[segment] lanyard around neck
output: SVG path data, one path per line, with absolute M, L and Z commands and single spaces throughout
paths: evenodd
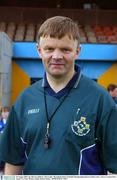
M 63 103 L 66 99 L 70 93 L 72 89 L 71 87 L 68 92 L 63 98 L 60 103 L 56 108 L 53 113 L 52 113 L 50 117 L 49 118 L 47 103 L 47 99 L 45 89 L 44 90 L 44 99 L 45 107 L 46 117 L 47 121 L 46 132 L 44 140 L 44 146 L 47 150 L 49 148 L 51 141 L 50 135 L 49 131 L 50 133 L 50 128 L 51 122 L 54 116 Z

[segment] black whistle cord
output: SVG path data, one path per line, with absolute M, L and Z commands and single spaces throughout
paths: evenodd
M 47 121 L 46 132 L 44 140 L 44 146 L 47 150 L 49 147 L 51 142 L 50 133 L 49 135 L 50 129 L 50 125 L 53 117 L 57 111 L 61 106 L 66 99 L 70 93 L 73 87 L 71 88 L 70 88 L 66 95 L 65 95 L 60 103 L 56 108 L 50 117 L 49 116 L 48 114 L 47 101 L 45 89 L 44 90 L 44 98 L 45 108 Z

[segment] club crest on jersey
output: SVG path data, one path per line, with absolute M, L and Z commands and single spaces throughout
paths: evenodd
M 87 124 L 86 122 L 86 118 L 81 116 L 80 120 L 76 121 L 73 122 L 75 123 L 71 125 L 72 130 L 76 135 L 80 136 L 84 136 L 89 133 L 90 129 L 90 124 Z

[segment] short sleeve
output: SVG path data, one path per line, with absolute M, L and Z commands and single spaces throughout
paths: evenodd
M 14 109 L 14 105 L 11 109 L 6 125 L 3 133 L 0 137 L 0 160 L 1 160 L 8 163 L 15 165 L 23 165 L 25 160 L 24 155 L 24 147 L 23 149 L 20 137 L 20 131 L 18 125 L 18 120 L 17 115 Z
M 100 152 L 100 156 L 105 168 L 112 173 L 117 173 L 117 110 L 116 106 L 111 107 L 113 108 L 110 107 L 110 111 L 109 111 L 100 119 L 100 123 L 98 124 L 97 131 L 97 139 L 101 140 L 100 141 L 100 145 L 101 145 L 99 150 Z M 107 106 L 109 105 L 108 103 Z

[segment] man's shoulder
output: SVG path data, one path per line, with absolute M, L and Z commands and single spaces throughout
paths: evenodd
M 31 85 L 25 89 L 24 90 L 21 94 L 25 94 L 37 91 L 41 91 L 42 89 L 42 79 L 39 80 Z
M 113 102 L 112 98 L 108 92 L 107 89 L 102 86 L 93 80 L 89 78 L 84 75 L 82 75 L 80 83 L 81 88 L 80 88 L 83 94 L 83 91 L 85 96 L 86 94 L 91 95 L 91 99 L 92 98 L 100 99 L 100 100 L 105 102 L 106 103 L 111 105 L 114 106 L 114 102 Z
M 43 79 L 41 79 L 37 81 L 31 85 L 27 88 L 24 90 L 28 91 L 32 91 L 36 90 L 41 91 L 43 86 L 42 83 L 43 85 Z
M 82 97 L 86 97 L 86 99 L 93 103 L 98 104 L 100 104 L 100 107 L 102 107 L 102 104 L 105 110 L 105 112 L 109 112 L 112 108 L 115 108 L 115 104 L 112 98 L 106 89 L 93 80 L 92 80 L 84 75 L 82 75 L 81 78 L 79 85 L 77 89 L 77 93 L 79 91 Z M 107 105 L 108 103 L 108 107 Z
M 32 96 L 39 96 L 41 92 L 41 95 L 43 90 L 42 85 L 42 79 L 38 81 L 28 87 L 21 92 L 21 93 L 17 98 L 15 104 L 20 101 L 24 101 L 28 99 Z
M 82 86 L 87 90 L 97 91 L 107 93 L 108 94 L 107 90 L 103 87 L 100 85 L 95 81 L 84 75 L 81 76 L 81 81 L 80 81 Z

